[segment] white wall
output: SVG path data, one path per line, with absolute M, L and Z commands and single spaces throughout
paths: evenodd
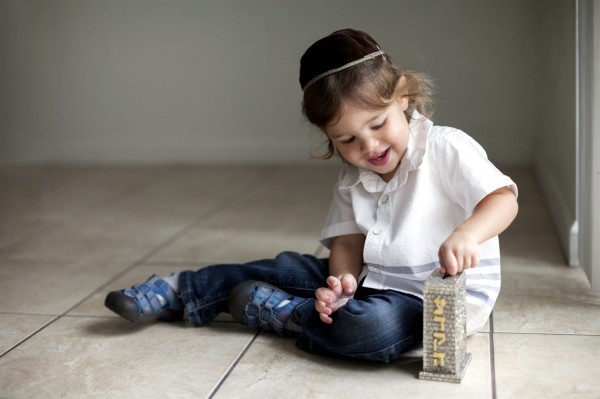
M 310 130 L 300 114 L 301 93 L 297 81 L 299 57 L 310 43 L 338 28 L 355 27 L 371 33 L 400 66 L 427 71 L 435 78 L 439 89 L 436 122 L 462 128 L 482 143 L 496 164 L 531 164 L 533 141 L 540 126 L 540 61 L 538 1 L 503 0 L 403 1 L 335 1 L 255 0 L 251 1 L 61 0 L 46 1 L 4 0 L 0 5 L 0 162 L 228 162 L 303 161 L 309 157 Z
M 541 107 L 540 128 L 536 135 L 534 150 L 535 167 L 568 262 L 573 266 L 579 263 L 578 245 L 577 202 L 577 151 L 576 126 L 576 3 L 571 0 L 548 0 L 545 7 L 539 9 L 542 20 L 542 34 L 541 49 L 543 62 L 540 69 L 541 83 L 539 101 Z
M 593 289 L 593 291 L 600 294 L 600 248 L 597 243 L 600 242 L 600 206 L 598 200 L 600 197 L 600 114 L 596 112 L 592 116 L 592 130 L 590 151 L 592 155 L 589 169 L 590 173 L 588 182 L 590 186 L 588 201 L 589 216 L 590 234 L 587 238 L 586 247 L 589 252 L 586 259 L 588 262 L 584 265 Z M 593 0 L 593 55 L 594 59 L 593 66 L 593 95 L 592 104 L 596 104 L 596 111 L 600 96 L 600 0 Z
M 579 215 L 580 229 L 580 263 L 586 272 L 594 292 L 600 294 L 600 226 L 600 169 L 600 114 L 594 111 L 600 98 L 600 35 L 600 0 L 579 0 L 578 5 L 579 61 L 579 106 L 581 111 L 579 115 L 580 147 Z

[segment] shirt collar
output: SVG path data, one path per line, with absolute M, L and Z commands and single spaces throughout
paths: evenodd
M 368 192 L 375 192 L 392 191 L 404 185 L 408 177 L 409 172 L 418 168 L 422 163 L 426 148 L 428 132 L 433 125 L 432 121 L 425 117 L 415 110 L 411 115 L 411 119 L 409 123 L 409 128 L 410 134 L 407 149 L 402 159 L 399 167 L 392 179 L 387 183 L 376 173 L 366 169 L 356 167 L 344 162 L 343 176 L 340 187 L 348 189 L 353 187 L 362 182 L 363 185 Z

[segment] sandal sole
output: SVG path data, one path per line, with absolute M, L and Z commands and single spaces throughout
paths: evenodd
M 105 306 L 110 310 L 129 321 L 138 324 L 146 323 L 155 321 L 159 319 L 167 321 L 181 320 L 183 315 L 183 311 L 178 311 L 167 309 L 165 309 L 159 312 L 150 314 L 144 314 L 140 313 L 137 303 L 134 298 L 117 291 L 113 291 L 108 294 L 105 300 Z

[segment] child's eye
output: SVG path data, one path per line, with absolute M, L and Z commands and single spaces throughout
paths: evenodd
M 344 144 L 348 144 L 352 143 L 355 139 L 355 137 L 351 137 L 346 139 L 341 140 L 341 143 Z
M 379 124 L 372 127 L 371 129 L 374 130 L 378 130 L 382 128 L 386 123 L 387 119 L 384 120 L 384 121 Z

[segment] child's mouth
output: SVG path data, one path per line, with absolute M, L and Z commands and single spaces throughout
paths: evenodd
M 369 159 L 368 161 L 372 164 L 376 166 L 381 166 L 385 165 L 388 161 L 390 152 L 390 148 L 389 148 L 385 150 L 385 151 L 378 154 L 374 157 Z

